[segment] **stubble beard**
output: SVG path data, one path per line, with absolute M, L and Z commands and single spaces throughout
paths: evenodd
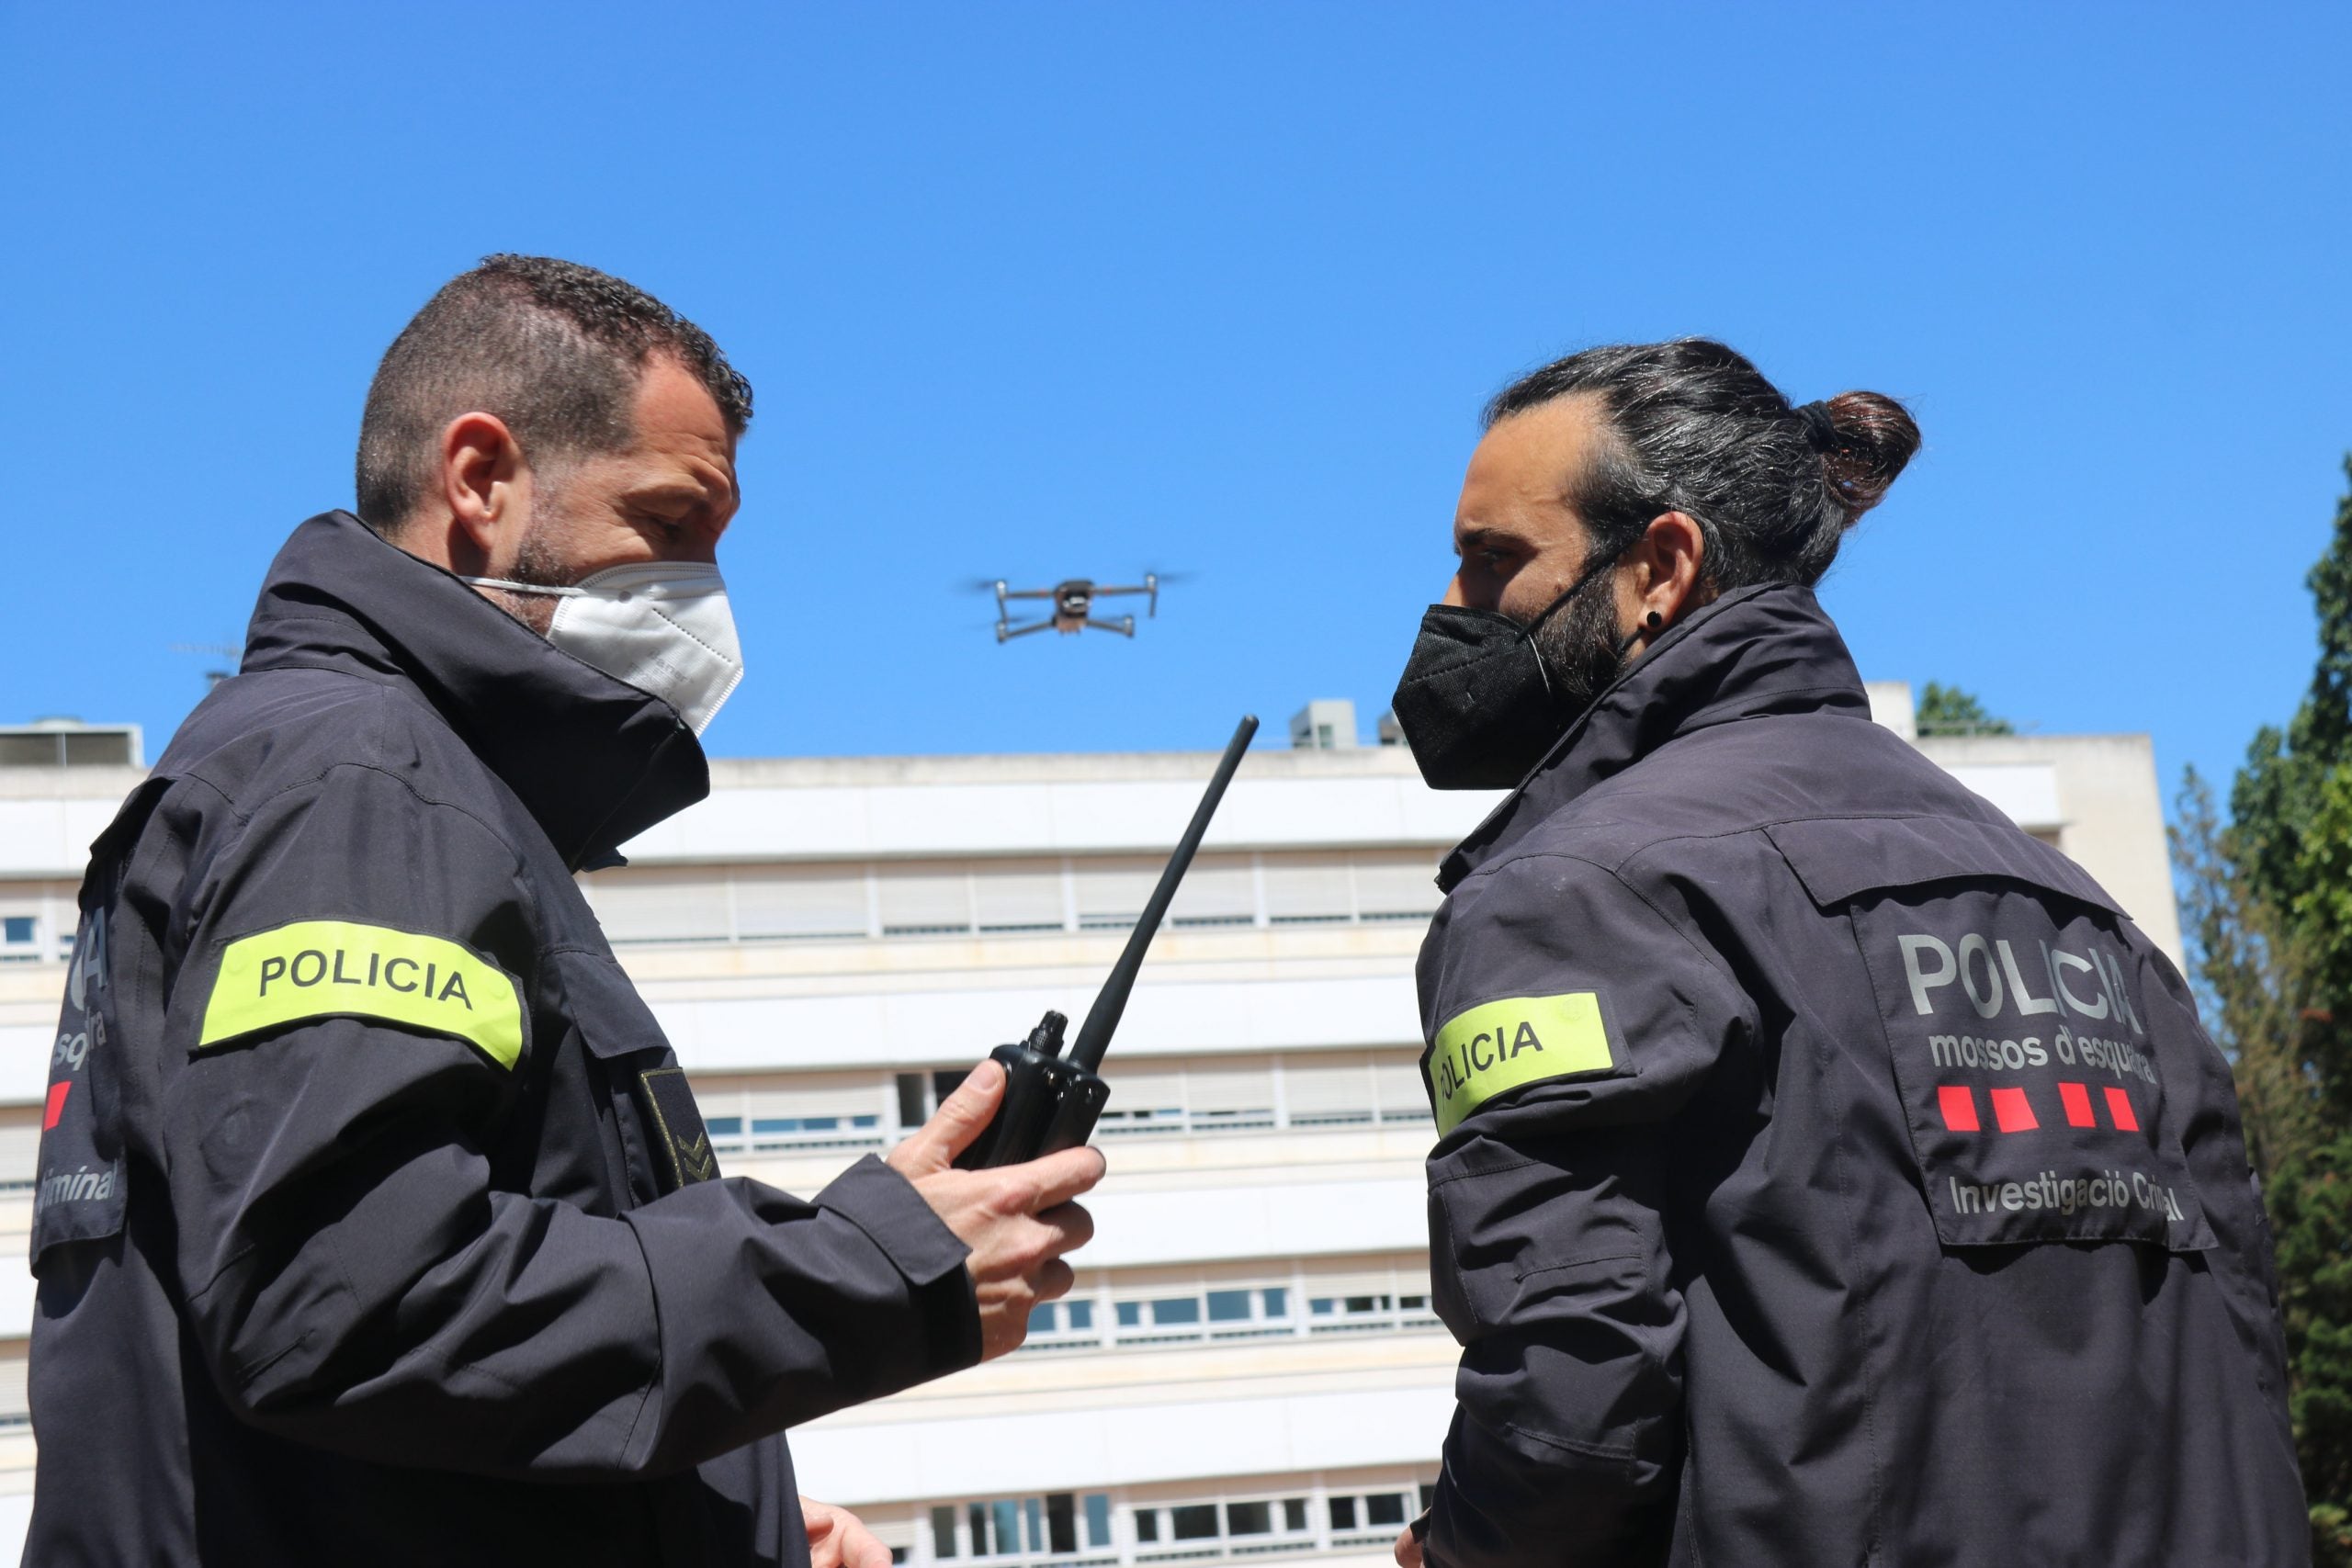
M 1532 643 L 1543 662 L 1552 694 L 1566 715 L 1580 716 L 1614 682 L 1623 668 L 1614 612 L 1614 574 L 1603 571 L 1598 574 L 1533 633 Z
M 532 525 L 520 545 L 515 560 L 506 575 L 513 581 L 548 587 L 571 586 L 578 575 L 552 542 L 560 530 L 552 525 L 551 509 L 558 498 L 549 489 L 544 490 L 535 505 Z M 548 634 L 561 600 L 550 595 L 519 593 L 493 589 L 485 591 L 494 604 L 544 638 Z

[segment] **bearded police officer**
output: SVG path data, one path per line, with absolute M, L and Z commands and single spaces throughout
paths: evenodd
M 701 733 L 742 672 L 714 550 L 738 505 L 733 449 L 751 414 L 750 389 L 703 332 L 621 280 L 562 262 L 500 255 L 445 287 L 392 344 L 369 391 L 359 447 L 357 514 L 328 513 L 296 528 L 264 583 L 240 673 L 209 695 L 93 849 L 65 1012 L 40 1160 L 30 1392 L 41 1456 L 26 1562 L 40 1564 L 887 1564 L 888 1553 L 846 1514 L 797 1503 L 782 1428 L 1012 1348 L 1034 1303 L 1067 1291 L 1101 1157 L 1086 1148 L 994 1172 L 949 1168 L 991 1113 L 1002 1075 L 989 1063 L 886 1163 L 867 1157 L 808 1201 L 719 1172 L 693 1096 L 658 1025 L 616 964 L 572 876 L 707 792 Z
M 1902 408 L 1870 392 L 1793 408 L 1745 358 L 1713 342 L 1591 349 L 1532 373 L 1495 400 L 1459 499 L 1453 585 L 1425 618 L 1394 709 L 1430 784 L 1512 791 L 1450 859 L 1418 975 L 1439 1139 L 1429 1164 L 1435 1300 L 1464 1349 L 1434 1505 L 1396 1548 L 1406 1568 L 1556 1568 L 1562 1564 L 2279 1564 L 2309 1560 L 2265 1221 L 2245 1158 L 2229 1072 L 2173 966 L 2095 881 L 1871 722 L 1851 659 L 1810 589 L 1918 445 Z

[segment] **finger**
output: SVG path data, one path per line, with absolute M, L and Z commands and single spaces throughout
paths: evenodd
M 946 1168 L 989 1124 L 1002 1099 L 1007 1079 L 1002 1066 L 991 1059 L 980 1062 L 927 1122 L 907 1140 L 902 1148 L 921 1169 Z
M 842 1551 L 843 1568 L 891 1568 L 889 1550 L 867 1529 L 862 1526 L 846 1533 Z
M 1052 1301 L 1068 1294 L 1074 1286 L 1075 1277 L 1070 1266 L 1056 1258 L 1041 1265 L 1032 1277 L 1030 1282 L 1035 1299 L 1039 1302 Z
M 1056 1257 L 1080 1248 L 1092 1239 L 1096 1227 L 1090 1211 L 1081 1205 L 1073 1202 L 1058 1205 L 1035 1216 L 1040 1223 L 1057 1234 L 1056 1238 L 1048 1244 L 1048 1253 Z
M 1055 1153 L 1014 1168 L 1028 1185 L 1029 1201 L 1023 1206 L 1033 1213 L 1062 1204 L 1094 1187 L 1101 1180 L 1107 1168 L 1102 1154 L 1089 1145 Z
M 835 1522 L 831 1510 L 824 1505 L 803 1500 L 804 1527 L 808 1546 L 811 1568 L 835 1568 L 840 1559 Z

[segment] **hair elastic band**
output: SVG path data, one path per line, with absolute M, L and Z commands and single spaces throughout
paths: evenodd
M 1794 408 L 1792 412 L 1805 423 L 1808 441 L 1816 450 L 1826 451 L 1839 444 L 1839 435 L 1825 402 L 1816 400 Z

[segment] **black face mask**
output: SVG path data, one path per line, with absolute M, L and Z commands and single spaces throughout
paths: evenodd
M 1433 789 L 1487 789 L 1515 786 L 1539 761 L 1607 681 L 1555 681 L 1536 642 L 1539 630 L 1614 562 L 1605 558 L 1591 565 L 1537 616 L 1523 625 L 1498 612 L 1440 604 L 1428 609 L 1392 703 L 1392 711 L 1426 783 Z M 1616 644 L 1610 663 L 1619 660 L 1638 632 Z

